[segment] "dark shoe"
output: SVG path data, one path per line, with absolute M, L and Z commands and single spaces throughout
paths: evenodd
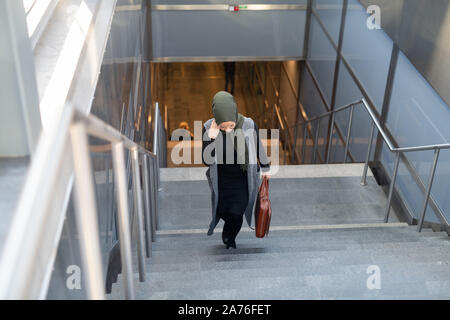
M 226 248 L 229 249 L 231 247 L 235 249 L 236 249 L 236 244 L 235 240 L 230 239 L 226 244 Z
M 222 233 L 222 240 L 225 245 L 227 245 L 228 241 L 229 241 L 229 237 L 226 232 L 226 231 L 225 229 Z
M 226 221 L 223 227 L 222 236 L 222 240 L 225 245 L 228 243 L 231 237 L 230 236 L 229 224 L 227 224 Z
M 227 245 L 229 241 L 229 238 L 226 237 L 222 235 L 222 240 L 225 245 Z

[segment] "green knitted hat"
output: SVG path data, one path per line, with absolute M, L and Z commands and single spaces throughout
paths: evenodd
M 233 96 L 229 93 L 225 91 L 219 91 L 214 97 L 212 107 L 215 120 L 218 126 L 219 125 L 224 122 L 232 121 L 236 123 L 235 127 L 230 134 L 234 145 L 234 149 L 237 150 L 237 141 L 239 135 L 239 139 L 245 140 L 242 128 L 245 118 L 245 117 L 238 112 L 236 102 Z M 244 150 L 238 150 L 237 156 L 239 165 L 243 171 L 247 171 L 248 167 L 249 159 L 248 148 L 246 143 Z
M 221 123 L 230 121 L 237 122 L 238 118 L 237 104 L 233 96 L 229 93 L 224 91 L 220 91 L 214 96 L 212 108 L 213 113 L 217 124 L 220 125 Z

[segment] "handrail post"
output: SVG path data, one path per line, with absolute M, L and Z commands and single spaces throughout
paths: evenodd
M 141 181 L 139 163 L 139 154 L 137 148 L 131 149 L 132 163 L 132 176 L 134 199 L 134 209 L 137 215 L 138 249 L 139 274 L 139 278 L 141 282 L 145 282 L 145 262 L 144 258 L 145 244 L 144 234 L 143 215 L 143 205 L 141 187 Z
M 368 145 L 368 149 L 366 157 L 365 164 L 363 172 L 362 179 L 360 184 L 363 186 L 366 186 L 367 184 L 367 176 L 369 164 L 370 156 L 372 148 L 373 140 L 375 129 L 375 125 L 372 121 L 371 132 L 369 138 Z
M 297 122 L 295 127 L 294 128 L 294 138 L 292 150 L 293 150 L 292 154 L 292 158 L 291 159 L 292 164 L 298 164 L 299 159 L 297 159 L 297 163 L 294 162 L 296 162 L 295 159 L 297 144 L 298 132 L 299 122 L 298 124 L 298 119 L 297 117 Z
M 305 164 L 305 150 L 306 142 L 307 128 L 308 124 L 306 123 L 303 124 L 304 128 L 303 132 L 302 147 L 302 164 Z
M 399 151 L 396 155 L 394 165 L 393 176 L 392 174 L 391 182 L 388 195 L 388 201 L 385 215 L 385 219 L 384 222 L 387 223 L 389 219 L 390 210 L 391 210 L 393 194 L 395 187 L 396 179 L 398 174 L 398 170 L 400 161 L 401 154 Z
M 155 197 L 154 201 L 155 205 L 154 216 L 154 222 L 155 228 L 153 229 L 158 230 L 159 222 L 159 216 L 158 218 L 159 210 L 159 206 L 158 195 L 159 189 L 158 185 L 159 175 L 159 164 L 158 159 L 156 156 L 153 160 L 153 169 L 154 177 L 152 180 L 154 184 L 154 193 Z M 156 235 L 156 231 L 155 232 L 155 237 Z
M 149 180 L 148 155 L 144 154 L 142 155 L 143 169 L 143 179 L 144 205 L 145 212 L 144 217 L 145 226 L 146 252 L 147 257 L 150 258 L 151 256 L 152 246 L 151 213 Z
M 123 287 L 125 299 L 134 299 L 133 267 L 132 266 L 132 255 L 131 236 L 129 216 L 128 193 L 128 182 L 126 172 L 124 147 L 123 142 L 112 143 L 113 169 L 114 170 L 117 204 L 117 219 L 119 235 L 120 250 L 122 271 L 122 275 L 124 283 Z
M 160 162 L 158 156 L 157 157 L 157 161 L 155 161 L 155 172 L 157 191 L 162 191 L 161 186 L 160 188 L 161 183 L 160 178 Z
M 156 240 L 156 199 L 157 195 L 156 186 L 155 169 L 155 164 L 156 158 L 154 157 L 150 157 L 149 160 L 150 161 L 149 166 L 149 175 L 150 193 L 150 197 L 151 219 L 151 229 L 152 241 L 155 242 Z
M 317 154 L 318 142 L 320 130 L 320 119 L 317 120 L 318 123 L 316 128 L 314 144 L 313 151 L 313 164 L 317 163 L 316 162 Z
M 348 128 L 345 145 L 344 160 L 343 162 L 346 163 L 347 161 L 348 154 L 349 150 L 349 144 L 351 133 L 353 118 L 354 111 L 355 105 L 352 105 L 350 112 Z
M 330 133 L 328 139 L 328 147 L 326 153 L 326 158 L 325 160 L 326 164 L 329 164 L 330 155 L 333 142 L 334 141 L 332 141 L 335 124 L 335 113 L 334 111 L 331 115 L 331 122 Z
M 421 232 L 426 213 L 426 209 L 427 209 L 430 196 L 435 174 L 440 152 L 440 148 L 436 148 L 434 154 L 434 156 L 430 174 L 428 182 L 423 205 L 417 229 L 418 232 Z
M 288 146 L 290 142 L 291 141 L 287 141 L 289 140 L 287 129 L 283 130 L 285 131 L 285 149 L 284 154 L 285 152 L 284 160 L 284 164 L 287 165 L 288 163 Z
M 157 183 L 157 190 L 160 191 L 160 179 L 159 172 L 161 157 L 162 156 L 160 150 L 159 141 L 160 143 L 160 125 L 159 127 L 160 117 L 159 104 L 160 103 L 156 102 L 155 109 L 155 124 L 153 142 L 153 152 L 156 156 L 157 160 L 156 166 L 157 165 L 156 175 Z
M 93 173 L 90 160 L 88 144 L 88 138 L 86 129 L 83 123 L 79 122 L 71 125 L 70 130 L 70 135 L 72 147 L 74 171 L 75 175 L 76 217 L 77 226 L 79 234 L 83 269 L 86 279 L 87 294 L 89 299 L 94 300 L 105 300 L 105 287 L 102 266 L 102 260 L 98 222 L 97 208 L 95 196 L 95 190 L 93 178 Z
M 153 153 L 159 157 L 158 154 L 158 147 L 159 137 L 158 133 L 159 129 L 158 126 L 159 122 L 158 115 L 159 108 L 159 104 L 160 103 L 156 102 L 155 107 L 154 122 L 155 120 L 154 125 L 153 146 Z

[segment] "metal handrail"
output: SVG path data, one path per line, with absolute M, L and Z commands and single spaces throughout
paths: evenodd
M 320 124 L 316 126 L 315 138 L 312 138 L 313 134 L 308 125 L 314 121 L 318 121 L 326 117 L 331 116 L 331 129 L 329 138 L 331 143 L 335 122 L 335 113 L 351 108 L 348 125 L 348 129 L 345 140 L 341 137 L 345 147 L 344 156 L 344 164 L 350 154 L 350 159 L 354 161 L 349 148 L 354 113 L 354 109 L 358 104 L 363 104 L 372 121 L 372 126 L 369 140 L 368 149 L 361 184 L 366 186 L 367 180 L 368 165 L 371 153 L 375 129 L 376 127 L 391 152 L 396 154 L 393 172 L 388 194 L 388 203 L 385 215 L 385 222 L 388 222 L 397 175 L 401 156 L 405 153 L 411 152 L 435 150 L 435 152 L 431 169 L 427 185 L 425 187 L 425 197 L 418 223 L 418 231 L 422 230 L 426 211 L 431 195 L 431 190 L 441 149 L 450 149 L 450 144 L 437 144 L 406 147 L 396 147 L 380 123 L 376 114 L 369 105 L 365 99 L 361 99 L 327 112 L 315 117 L 294 125 L 295 126 L 287 126 L 282 124 L 282 117 L 279 113 L 276 104 L 275 107 L 277 118 L 281 125 L 282 129 L 287 130 L 294 128 L 296 129 L 300 126 L 304 125 L 303 132 L 302 162 L 305 163 L 305 152 L 306 138 L 308 131 L 313 140 L 313 161 L 315 161 L 317 153 L 321 156 L 317 149 L 317 141 L 319 136 Z M 449 227 L 449 222 L 440 210 L 434 210 L 441 223 L 445 224 Z M 255 68 L 256 75 L 259 85 L 265 97 L 264 90 L 258 68 Z M 276 93 L 278 93 L 273 81 L 273 76 L 269 67 L 267 76 L 272 83 Z M 328 147 L 327 158 L 325 162 L 329 164 L 329 158 L 332 142 Z M 258 117 L 262 116 L 272 109 L 266 108 Z M 267 106 L 267 97 L 265 101 Z M 290 83 L 292 89 L 292 83 Z
M 124 149 L 130 150 L 132 161 L 132 175 L 135 213 L 137 217 L 139 274 L 141 282 L 145 280 L 145 256 L 151 257 L 151 242 L 155 239 L 157 208 L 149 199 L 156 199 L 157 185 L 156 178 L 159 168 L 156 154 L 150 152 L 137 144 L 106 123 L 92 115 L 86 115 L 70 107 L 64 114 L 60 124 L 53 130 L 51 135 L 41 137 L 35 155 L 31 164 L 5 244 L 0 263 L 1 282 L 0 287 L 0 299 L 42 299 L 43 279 L 30 281 L 43 262 L 39 252 L 41 235 L 48 231 L 45 227 L 45 217 L 52 202 L 52 189 L 59 173 L 58 169 L 63 158 L 65 139 L 70 138 L 75 180 L 75 214 L 79 235 L 82 263 L 88 298 L 93 299 L 105 299 L 105 286 L 102 268 L 96 199 L 89 151 L 88 134 L 107 141 L 112 145 L 113 168 L 115 177 L 117 216 L 125 299 L 134 299 L 131 235 L 129 220 L 128 191 Z M 141 165 L 144 175 L 141 181 Z M 60 217 L 64 216 L 67 212 L 61 212 Z
M 296 150 L 292 150 L 292 147 L 290 143 L 289 143 L 291 139 L 291 134 L 287 125 L 282 122 L 287 122 L 285 116 L 283 118 L 281 115 L 282 112 L 284 116 L 284 112 L 280 106 L 280 96 L 279 87 L 278 89 L 275 82 L 275 78 L 273 74 L 271 69 L 267 63 L 266 65 L 266 73 L 268 74 L 271 83 L 276 95 L 276 99 L 277 101 L 274 105 L 276 116 L 277 114 L 278 121 L 281 127 L 281 130 L 284 131 L 285 139 L 285 146 L 284 150 L 285 154 L 285 162 L 286 160 L 286 152 L 289 147 L 289 152 L 294 155 L 299 156 L 296 154 Z M 280 72 L 282 68 L 282 66 L 281 65 L 280 68 Z
M 377 117 L 370 106 L 369 106 L 367 102 L 364 98 L 359 100 L 343 106 L 333 110 L 333 111 L 326 112 L 320 115 L 303 122 L 297 125 L 291 126 L 288 128 L 295 128 L 293 127 L 304 125 L 326 117 L 331 115 L 362 103 L 365 107 L 372 119 L 377 128 L 380 132 L 384 140 L 389 148 L 391 152 L 404 152 L 427 151 L 437 149 L 450 149 L 450 143 L 444 144 L 440 144 L 426 145 L 410 147 L 395 147 L 391 140 L 385 131 L 382 127 Z
M 277 102 L 273 105 L 273 109 L 269 107 L 267 108 L 257 116 L 258 119 L 263 116 L 268 112 L 274 112 L 278 121 L 278 123 L 283 131 L 285 136 L 285 140 L 289 140 L 289 141 L 285 141 L 284 148 L 285 154 L 288 148 L 291 153 L 296 157 L 299 158 L 299 155 L 297 154 L 297 150 L 293 149 L 289 143 L 291 135 L 289 128 L 284 122 L 283 118 L 285 118 L 280 114 L 284 112 L 283 111 L 280 105 L 279 95 L 279 91 L 277 88 L 272 72 L 268 66 L 268 64 L 265 65 L 267 75 L 275 92 Z M 260 87 L 265 97 L 264 102 L 266 106 L 268 106 L 268 102 L 265 90 L 266 88 L 262 86 L 261 77 L 260 73 L 257 67 L 255 67 L 255 72 L 257 76 Z M 288 77 L 287 70 L 283 69 L 283 70 Z M 285 160 L 287 159 L 285 156 Z
M 310 119 L 296 126 L 304 125 L 305 127 L 310 123 L 329 116 L 333 116 L 338 112 L 351 108 L 347 137 L 345 144 L 345 157 L 344 162 L 346 161 L 349 150 L 349 142 L 352 125 L 354 107 L 358 105 L 362 104 L 369 115 L 372 122 L 371 131 L 369 139 L 368 148 L 361 183 L 363 186 L 367 185 L 367 175 L 375 128 L 379 131 L 384 141 L 391 152 L 396 154 L 393 173 L 391 179 L 388 195 L 388 202 L 384 221 L 388 223 L 392 203 L 393 193 L 398 172 L 401 155 L 409 152 L 428 151 L 433 150 L 435 151 L 428 181 L 425 191 L 425 197 L 419 218 L 417 230 L 420 232 L 422 229 L 428 204 L 431 194 L 431 190 L 434 179 L 440 152 L 440 150 L 446 149 L 450 149 L 450 143 L 426 145 L 407 147 L 396 147 L 384 129 L 374 111 L 364 98 L 343 106 Z M 439 218 L 449 227 L 449 223 L 445 216 L 439 212 Z M 304 157 L 304 152 L 302 156 Z
M 291 126 L 288 128 L 294 128 L 298 126 L 304 125 L 321 119 L 331 115 L 340 111 L 342 111 L 351 107 L 358 104 L 358 103 L 362 103 L 362 100 L 359 100 L 354 102 L 343 106 L 338 108 L 331 111 L 326 112 L 320 115 L 316 116 L 296 125 Z
M 295 129 L 302 125 L 314 122 L 331 114 L 333 114 L 333 111 L 327 112 L 317 117 L 296 124 L 292 126 L 289 126 L 283 122 L 283 118 L 279 112 L 284 112 L 279 103 L 275 103 L 274 107 L 277 118 L 282 130 L 285 130 L 285 135 L 290 142 L 291 136 L 290 129 Z M 297 102 L 297 108 L 302 109 L 296 92 L 287 70 L 284 64 L 281 64 L 281 69 L 288 80 L 289 86 Z M 266 73 L 269 78 L 278 100 L 279 100 L 279 93 L 274 81 L 274 77 L 270 68 L 266 65 Z M 290 152 L 292 152 L 293 157 L 299 160 L 302 158 L 302 163 L 304 163 L 305 157 L 303 153 L 301 158 L 296 148 L 289 144 L 285 149 L 289 148 Z M 265 89 L 262 83 L 259 69 L 255 66 L 255 71 L 259 85 L 265 97 Z M 258 119 L 269 112 L 273 112 L 272 108 L 265 108 L 257 117 Z M 355 104 L 361 102 L 359 101 L 334 110 L 334 113 L 350 107 Z M 320 161 L 324 162 L 320 153 L 317 149 L 313 152 L 314 160 L 315 161 L 317 154 Z M 352 161 L 354 158 L 349 150 L 347 149 L 344 162 L 346 162 L 348 155 Z M 309 134 L 312 138 L 312 131 L 308 127 L 304 127 Z M 304 151 L 305 147 L 305 139 L 303 139 L 303 143 L 302 150 Z M 318 129 L 321 127 L 316 128 L 315 137 L 318 137 Z M 268 104 L 267 98 L 264 100 L 266 107 Z M 294 132 L 294 145 L 295 147 L 296 135 Z M 337 132 L 341 140 L 343 140 L 339 131 Z M 316 145 L 315 141 L 313 137 L 313 143 L 315 147 Z M 280 106 L 279 110 L 276 106 Z
M 396 153 L 394 168 L 388 195 L 388 205 L 385 216 L 385 222 L 388 222 L 392 202 L 392 198 L 399 167 L 400 159 L 402 153 L 434 150 L 434 155 L 429 177 L 425 193 L 425 197 L 419 218 L 417 229 L 420 233 L 422 229 L 428 204 L 430 198 L 432 185 L 434 180 L 438 160 L 439 160 L 440 151 L 444 149 L 450 149 L 450 143 L 442 144 L 425 145 L 409 147 L 395 147 L 391 140 L 381 125 L 374 112 L 365 99 L 362 99 L 362 103 L 369 114 L 372 120 L 371 138 L 369 142 L 368 153 L 366 159 L 363 177 L 361 184 L 366 184 L 366 176 L 368 168 L 368 164 L 373 141 L 373 135 L 375 127 L 378 129 L 384 141 L 391 152 Z M 449 223 L 444 215 L 439 214 L 442 222 L 443 220 L 448 227 Z
M 349 150 L 348 145 L 350 137 L 351 129 L 351 125 L 353 121 L 353 109 L 355 105 L 363 101 L 359 100 L 342 106 L 331 111 L 326 112 L 319 115 L 297 124 L 289 127 L 289 129 L 294 129 L 304 125 L 303 139 L 302 144 L 302 161 L 304 164 L 305 158 L 305 151 L 304 151 L 306 143 L 306 135 L 308 127 L 307 126 L 312 123 L 320 120 L 326 117 L 331 116 L 338 112 L 351 108 L 349 123 L 349 129 L 346 136 L 347 137 L 345 142 L 344 163 L 346 162 L 349 155 L 352 160 L 353 158 Z M 314 147 L 313 156 L 315 161 L 317 150 L 317 142 L 319 134 L 320 126 L 320 121 L 319 124 L 316 128 L 315 137 L 313 141 Z M 329 160 L 327 158 L 327 163 Z

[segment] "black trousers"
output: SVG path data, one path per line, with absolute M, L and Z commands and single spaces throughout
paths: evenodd
M 234 153 L 234 164 L 218 164 L 218 198 L 217 216 L 221 218 L 225 222 L 223 232 L 223 237 L 232 240 L 234 240 L 241 229 L 243 222 L 243 217 L 249 201 L 247 172 L 242 171 L 239 164 L 237 164 L 237 155 L 235 150 Z M 224 159 L 226 159 L 226 143 L 224 143 Z
M 243 223 L 243 213 L 241 214 L 229 213 L 221 213 L 220 218 L 225 221 L 224 225 L 223 232 L 222 231 L 223 238 L 227 238 L 233 240 L 235 240 L 236 237 L 240 231 L 242 227 Z
M 224 222 L 223 237 L 234 240 L 242 227 L 244 214 L 249 200 L 247 178 L 245 174 L 240 177 L 228 177 L 223 175 L 219 175 L 219 201 L 217 211 L 218 215 Z

